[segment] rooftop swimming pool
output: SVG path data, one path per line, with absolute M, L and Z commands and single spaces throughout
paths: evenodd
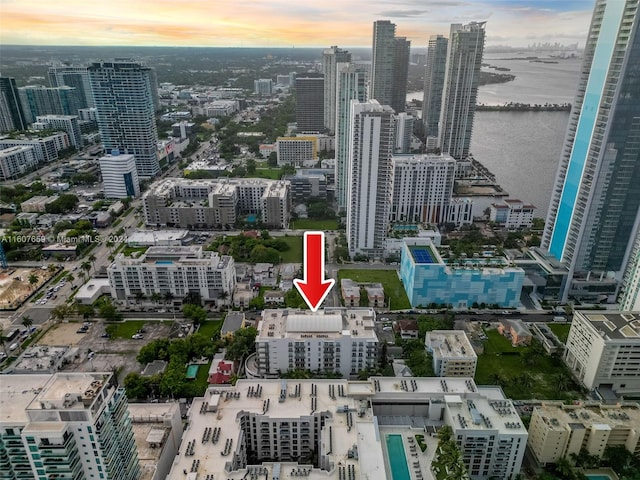
M 391 435 L 386 435 L 386 442 L 387 446 L 389 463 L 391 470 L 393 480 L 411 480 L 405 452 L 403 444 L 402 436 L 398 434 Z

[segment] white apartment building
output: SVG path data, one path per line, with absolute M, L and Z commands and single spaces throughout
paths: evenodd
M 254 81 L 254 94 L 262 96 L 268 96 L 272 95 L 273 91 L 273 80 L 269 79 L 259 79 Z
M 229 116 L 238 111 L 239 109 L 239 102 L 236 100 L 215 100 L 215 101 L 207 103 L 201 106 L 196 106 L 192 108 L 192 113 L 195 115 L 203 115 L 209 117 Z
M 141 472 L 124 390 L 113 381 L 112 373 L 75 373 L 59 372 L 52 375 L 33 374 L 19 375 L 5 375 L 0 383 L 0 442 L 2 454 L 0 473 L 4 478 L 21 478 L 37 480 L 49 480 L 57 478 L 121 480 L 138 480 Z
M 20 204 L 21 210 L 23 212 L 33 212 L 44 213 L 46 210 L 46 205 L 55 201 L 58 197 L 57 195 L 47 196 L 40 195 L 32 197 L 25 201 Z
M 69 148 L 71 145 L 69 138 L 66 132 L 59 132 L 45 137 L 29 136 L 26 135 L 19 138 L 0 137 L 0 149 L 4 149 L 16 146 L 32 146 L 34 149 L 34 154 L 38 163 L 48 163 L 57 160 L 59 151 Z
M 544 402 L 540 407 L 535 407 L 530 421 L 528 442 L 529 448 L 538 464 L 542 466 L 557 462 L 563 458 L 570 458 L 570 454 L 578 454 L 583 446 L 590 455 L 601 457 L 608 446 L 623 446 L 637 456 L 640 451 L 640 404 L 628 402 L 615 404 L 606 404 L 590 401 L 576 405 L 565 405 L 560 402 Z
M 349 252 L 351 256 L 358 254 L 379 258 L 384 252 L 384 242 L 388 231 L 393 189 L 393 170 L 392 166 L 394 126 L 394 110 L 387 105 L 380 105 L 377 100 L 360 103 L 356 100 L 351 100 L 351 115 L 348 137 L 350 141 L 346 168 L 347 206 L 346 230 Z
M 39 130 L 62 130 L 67 134 L 72 145 L 79 150 L 83 148 L 84 144 L 78 120 L 78 116 L 74 115 L 40 115 L 36 117 L 36 122 L 32 123 L 32 128 Z
M 198 228 L 221 228 L 227 225 L 232 226 L 238 217 L 252 215 L 267 228 L 287 228 L 290 216 L 291 204 L 290 182 L 285 180 L 254 179 L 250 178 L 193 180 L 171 178 L 155 182 L 142 196 L 143 209 L 147 225 L 159 227 Z
M 309 166 L 315 166 L 318 160 L 317 136 L 299 136 L 297 137 L 278 137 L 276 142 L 277 162 L 278 166 L 291 165 L 298 167 Z
M 405 112 L 403 112 L 396 115 L 395 128 L 395 132 L 394 136 L 395 142 L 394 152 L 398 154 L 406 154 L 410 153 L 413 134 L 413 127 L 416 119 L 411 115 Z
M 637 395 L 640 391 L 640 370 L 637 366 L 640 362 L 640 312 L 582 311 L 575 311 L 566 344 L 564 360 L 576 378 L 589 390 L 600 389 L 610 390 L 619 395 Z
M 27 172 L 29 170 L 36 167 L 38 163 L 35 155 L 34 148 L 31 146 L 22 145 L 24 146 L 14 146 L 0 150 L 0 180 L 6 180 L 20 176 Z
M 298 369 L 328 372 L 339 372 L 345 377 L 355 376 L 360 371 L 377 366 L 377 354 L 378 341 L 374 328 L 375 312 L 371 309 L 355 309 L 327 308 L 315 312 L 299 310 L 264 310 L 261 320 L 258 325 L 258 334 L 256 338 L 256 353 L 257 372 L 260 377 L 273 377 L 285 372 Z
M 236 272 L 233 258 L 225 255 L 221 256 L 216 252 L 202 250 L 202 246 L 183 246 L 169 247 L 153 246 L 138 258 L 126 257 L 121 252 L 107 269 L 112 298 L 122 301 L 136 301 L 136 294 L 141 293 L 148 298 L 155 293 L 165 297 L 170 293 L 175 305 L 179 305 L 184 297 L 189 294 L 195 294 L 204 302 L 220 305 L 228 304 L 231 300 L 235 284 Z
M 436 331 L 427 332 L 425 340 L 425 349 L 432 354 L 433 360 L 433 368 L 436 376 L 445 377 L 474 377 L 477 364 L 477 356 L 465 332 L 461 330 L 434 330 Z
M 492 203 L 489 208 L 490 211 L 489 216 L 490 221 L 495 222 L 503 226 L 507 229 L 513 229 L 528 228 L 532 227 L 535 210 L 535 206 L 523 203 L 521 200 L 507 198 L 498 203 Z
M 105 198 L 119 198 L 136 197 L 140 195 L 140 189 L 134 154 L 120 154 L 116 151 L 112 149 L 112 153 L 99 158 L 99 162 L 102 178 Z
M 399 222 L 441 224 L 446 222 L 453 192 L 456 162 L 451 156 L 447 155 L 419 154 L 421 155 L 397 155 L 392 158 L 393 174 L 393 194 L 390 217 L 391 222 Z
M 236 480 L 251 478 L 287 478 L 302 477 L 311 480 L 342 480 L 351 479 L 392 480 L 392 469 L 406 465 L 410 471 L 428 475 L 438 439 L 426 434 L 427 452 L 416 452 L 414 423 L 427 425 L 426 429 L 433 434 L 444 425 L 451 426 L 473 480 L 483 480 L 493 477 L 505 480 L 515 477 L 520 470 L 527 434 L 511 401 L 504 398 L 499 388 L 477 388 L 472 378 L 417 378 L 371 377 L 368 381 L 326 380 L 239 380 L 235 386 L 211 386 L 203 397 L 194 399 L 179 454 L 175 457 L 168 480 L 180 480 L 191 477 Z M 402 445 L 402 455 L 390 452 L 393 443 Z M 420 478 L 414 472 L 411 478 Z

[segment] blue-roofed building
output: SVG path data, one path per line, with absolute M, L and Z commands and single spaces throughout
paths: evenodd
M 517 308 L 520 304 L 520 296 L 524 279 L 524 269 L 510 265 L 504 258 L 473 258 L 458 260 L 454 263 L 446 263 L 441 257 L 435 246 L 429 239 L 415 238 L 408 238 L 403 240 L 400 275 L 412 307 L 425 306 L 432 304 L 450 304 L 455 308 L 468 308 L 475 303 L 496 304 L 503 308 Z

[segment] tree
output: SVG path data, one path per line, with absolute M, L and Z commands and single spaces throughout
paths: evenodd
M 134 295 L 135 299 L 136 299 L 136 303 L 140 304 L 145 297 L 145 294 L 141 291 L 136 291 Z
M 26 315 L 22 317 L 22 325 L 25 326 L 25 327 L 28 331 L 33 324 L 33 321 L 30 316 Z
M 198 325 L 205 321 L 207 317 L 207 313 L 205 309 L 199 305 L 189 304 L 183 304 L 182 310 L 184 317 L 189 319 L 193 321 L 194 325 Z
M 169 303 L 173 301 L 174 296 L 171 291 L 167 291 L 166 293 L 165 291 L 164 298 L 165 304 Z
M 92 267 L 90 262 L 88 261 L 84 261 L 80 266 L 80 267 L 85 273 L 88 277 L 90 271 Z
M 246 170 L 247 174 L 252 175 L 256 174 L 256 163 L 254 159 L 248 159 L 246 162 Z
M 151 301 L 156 304 L 159 302 L 162 297 L 158 292 L 155 291 L 151 293 L 150 298 Z
M 241 328 L 235 332 L 226 349 L 226 358 L 231 360 L 238 361 L 255 351 L 255 339 L 257 335 L 257 330 L 253 327 L 246 328 Z
M 32 286 L 39 282 L 38 281 L 39 278 L 37 274 L 33 273 L 29 275 L 28 280 L 28 281 L 31 286 Z
M 94 272 L 96 272 L 95 263 L 96 257 L 93 253 L 89 255 L 88 259 L 91 263 L 93 267 Z
M 99 307 L 99 313 L 101 317 L 108 321 L 119 321 L 123 319 L 122 315 L 116 308 L 110 300 L 104 300 Z
M 8 353 L 6 348 L 6 344 L 7 338 L 4 334 L 4 329 L 2 325 L 0 325 L 0 342 L 2 346 L 5 356 L 8 357 Z
M 127 397 L 131 400 L 132 399 L 146 399 L 149 395 L 149 384 L 148 379 L 135 372 L 131 372 L 125 377 L 124 382 L 124 386 L 126 390 Z
M 72 273 L 68 273 L 66 278 L 71 284 L 72 288 L 74 287 L 73 282 L 75 279 L 75 278 Z
M 61 321 L 68 317 L 74 313 L 74 308 L 66 304 L 61 304 L 51 310 L 51 314 L 56 320 Z
M 56 264 L 50 263 L 47 268 L 49 272 L 49 273 L 53 274 L 54 273 L 58 270 L 58 266 Z

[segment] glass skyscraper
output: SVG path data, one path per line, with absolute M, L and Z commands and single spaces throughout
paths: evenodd
M 94 63 L 88 68 L 96 108 L 97 120 L 103 145 L 107 154 L 113 150 L 134 155 L 139 178 L 155 177 L 160 169 L 157 152 L 157 134 L 154 110 L 155 71 L 134 61 L 118 60 L 113 62 Z
M 337 71 L 337 65 L 344 63 L 349 63 L 351 60 L 351 53 L 336 46 L 323 50 L 323 57 L 324 93 L 324 127 L 331 133 L 335 133 L 336 111 L 336 93 Z
M 425 134 L 428 140 L 429 137 L 437 139 L 438 135 L 438 125 L 440 116 L 446 66 L 448 39 L 441 35 L 434 35 L 429 38 L 426 61 L 423 104 L 422 119 L 425 126 Z
M 446 153 L 458 160 L 463 159 L 468 156 L 474 119 L 478 85 L 484 47 L 485 35 L 485 22 L 472 22 L 466 25 L 456 24 L 451 25 L 441 110 L 439 131 L 440 145 L 442 153 Z
M 640 100 L 640 33 L 638 29 L 638 0 L 597 0 L 587 40 L 580 80 L 571 115 L 543 238 L 542 246 L 569 267 L 569 280 L 563 296 L 564 301 L 570 296 L 580 298 L 603 299 L 603 295 L 612 301 L 629 260 L 640 223 Z M 597 279 L 605 280 L 598 288 Z

